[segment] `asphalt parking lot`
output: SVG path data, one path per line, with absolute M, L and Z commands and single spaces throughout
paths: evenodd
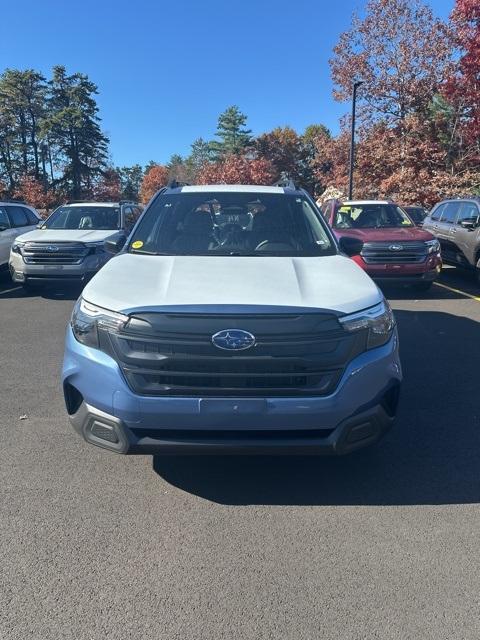
M 442 276 L 443 284 L 422 295 L 405 288 L 387 291 L 399 323 L 405 379 L 398 422 L 376 448 L 346 458 L 180 458 L 122 457 L 84 444 L 67 423 L 59 381 L 64 332 L 77 292 L 50 289 L 28 297 L 5 277 L 0 278 L 0 511 L 0 639 L 204 639 L 231 638 L 265 639 L 362 638 L 477 639 L 480 635 L 480 473 L 480 394 L 478 386 L 480 291 L 472 279 L 449 268 Z

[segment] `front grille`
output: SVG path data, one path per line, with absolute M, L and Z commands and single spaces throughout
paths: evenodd
M 365 336 L 363 332 L 353 334 L 344 331 L 333 314 L 312 313 L 299 315 L 239 316 L 215 316 L 191 314 L 182 315 L 145 313 L 132 319 L 122 333 L 101 334 L 102 347 L 117 360 L 131 389 L 138 394 L 176 396 L 258 396 L 325 395 L 331 393 L 337 385 L 348 362 L 365 348 Z M 256 346 L 240 352 L 220 350 L 211 343 L 211 336 L 225 328 L 247 330 L 256 337 Z
M 71 243 L 64 242 L 58 243 L 36 242 L 27 242 L 22 249 L 22 255 L 26 264 L 50 265 L 75 265 L 80 264 L 89 253 L 89 248 L 85 245 L 81 243 Z
M 420 263 L 425 261 L 427 257 L 427 249 L 425 243 L 421 242 L 371 242 L 364 244 L 361 254 L 362 257 L 367 264 L 399 264 Z

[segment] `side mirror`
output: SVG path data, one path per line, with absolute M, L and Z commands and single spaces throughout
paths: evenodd
M 460 225 L 464 228 L 468 230 L 474 230 L 477 225 L 475 221 L 474 220 L 470 220 L 466 219 L 468 220 L 462 220 L 460 223 Z
M 36 226 L 37 229 L 43 228 L 41 227 L 44 225 L 44 221 L 40 221 L 42 222 L 38 222 Z
M 339 244 L 341 251 L 350 257 L 357 255 L 361 253 L 363 247 L 363 243 L 360 239 L 350 236 L 342 236 L 339 240 Z
M 119 253 L 123 248 L 126 242 L 126 236 L 122 233 L 118 233 L 104 241 L 104 247 L 106 251 L 110 253 L 115 254 Z

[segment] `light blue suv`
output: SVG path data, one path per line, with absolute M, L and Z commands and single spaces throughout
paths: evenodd
M 291 186 L 184 186 L 175 183 L 154 196 L 124 246 L 114 238 L 106 241 L 106 249 L 118 253 L 87 285 L 75 307 L 67 332 L 62 384 L 71 424 L 88 442 L 121 453 L 233 453 L 342 454 L 370 444 L 386 432 L 394 420 L 402 377 L 395 320 L 388 304 L 374 282 L 348 256 L 360 251 L 359 240 L 344 237 L 338 245 L 308 193 Z

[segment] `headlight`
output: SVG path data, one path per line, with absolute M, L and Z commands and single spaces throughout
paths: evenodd
M 427 248 L 427 253 L 430 254 L 435 253 L 439 253 L 440 251 L 440 244 L 438 240 L 436 239 L 432 239 L 434 240 L 426 241 L 425 244 Z
M 16 242 L 15 241 L 11 247 L 11 251 L 13 252 L 21 255 L 21 248 L 25 247 L 24 246 L 24 243 Z
M 360 312 L 339 318 L 339 320 L 345 330 L 352 332 L 368 329 L 367 348 L 369 349 L 384 345 L 390 338 L 395 326 L 395 321 L 393 313 L 388 302 L 384 299 L 380 304 Z
M 86 301 L 81 296 L 77 302 L 72 313 L 71 324 L 72 330 L 76 339 L 81 343 L 89 347 L 99 348 L 99 338 L 98 329 L 103 329 L 117 331 L 121 329 L 129 319 L 129 317 L 120 313 L 101 308 Z

